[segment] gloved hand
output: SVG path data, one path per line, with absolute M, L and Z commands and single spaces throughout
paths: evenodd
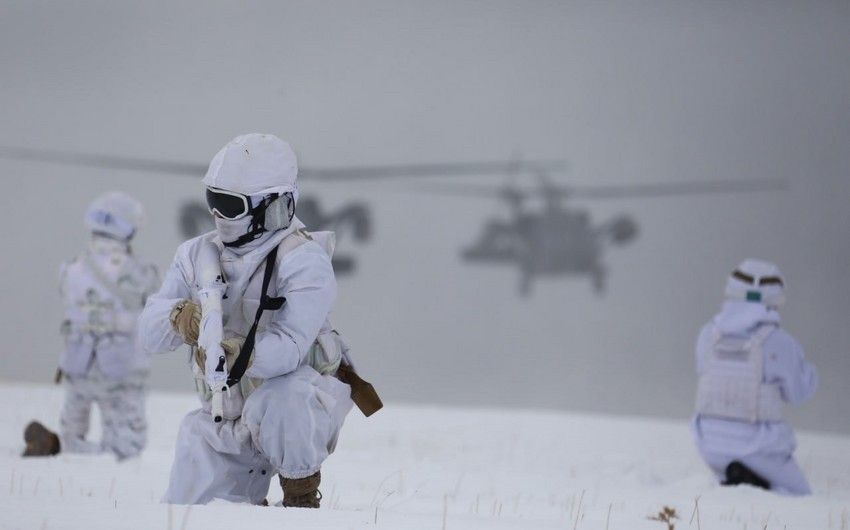
M 237 336 L 226 339 L 220 343 L 225 353 L 226 364 L 229 373 L 238 357 L 245 339 Z M 195 361 L 203 373 L 205 371 L 206 361 L 206 354 L 204 349 L 199 347 L 195 351 Z M 253 351 L 248 361 L 248 367 L 251 366 L 253 358 Z
M 243 337 L 236 336 L 238 337 L 233 337 L 223 340 L 221 344 L 225 352 L 226 359 L 228 370 L 230 370 L 238 357 L 245 340 Z M 252 358 L 249 361 L 248 366 L 250 366 Z
M 179 302 L 173 308 L 169 317 L 170 322 L 175 332 L 183 339 L 185 343 L 193 346 L 197 346 L 201 316 L 201 309 L 199 305 L 191 300 L 186 299 Z

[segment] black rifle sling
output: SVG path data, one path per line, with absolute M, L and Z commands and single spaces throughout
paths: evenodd
M 268 290 L 270 282 L 276 263 L 276 259 L 278 251 L 277 245 L 268 255 L 265 262 L 265 268 L 262 286 L 262 292 L 260 301 L 253 324 L 245 340 L 238 356 L 228 376 L 227 385 L 232 386 L 237 384 L 243 376 L 246 370 L 255 345 L 255 338 L 257 329 L 264 310 L 278 310 L 282 308 L 285 302 L 285 297 L 268 297 Z

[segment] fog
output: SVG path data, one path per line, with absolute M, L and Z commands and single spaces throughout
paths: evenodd
M 797 426 L 850 433 L 850 247 L 847 236 L 850 225 L 850 5 L 846 2 L 309 2 L 187 3 L 41 2 L 0 0 L 0 145 L 206 163 L 232 136 L 255 131 L 274 133 L 291 142 L 305 167 L 326 167 L 513 159 L 563 159 L 570 168 L 551 177 L 558 182 L 577 185 L 780 178 L 790 182 L 786 191 L 673 198 L 569 201 L 564 204 L 589 213 L 595 224 L 626 213 L 641 225 L 637 240 L 602 256 L 609 273 L 607 293 L 597 297 L 587 277 L 552 277 L 535 282 L 531 297 L 518 297 L 518 267 L 468 264 L 459 256 L 492 218 L 509 218 L 508 206 L 489 197 L 448 197 L 422 192 L 419 180 L 326 183 L 303 180 L 302 188 L 331 210 L 356 199 L 371 207 L 374 237 L 363 245 L 342 234 L 339 251 L 356 257 L 357 273 L 339 279 L 339 299 L 332 320 L 351 344 L 359 368 L 388 401 L 547 408 L 686 418 L 691 412 L 695 385 L 693 346 L 698 329 L 719 309 L 726 274 L 744 257 L 776 260 L 788 279 L 788 302 L 782 320 L 820 370 L 822 388 L 811 402 L 789 413 Z M 148 217 L 134 248 L 166 270 L 181 239 L 177 217 L 180 204 L 204 196 L 200 178 L 0 159 L 4 220 L 2 270 L 2 379 L 46 382 L 52 379 L 61 345 L 57 274 L 60 263 L 80 252 L 87 238 L 81 219 L 89 200 L 102 191 L 121 188 L 143 201 Z M 184 351 L 156 357 L 151 378 L 153 388 L 190 391 L 192 384 Z M 489 175 L 474 182 L 504 183 L 504 175 Z

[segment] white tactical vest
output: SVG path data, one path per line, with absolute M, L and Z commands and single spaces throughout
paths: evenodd
M 696 404 L 696 412 L 701 415 L 750 422 L 781 421 L 784 402 L 779 385 L 764 383 L 764 357 L 763 344 L 775 327 L 768 325 L 762 325 L 748 338 L 725 337 L 716 332 L 713 345 L 704 358 L 704 370 L 699 379 Z
M 91 255 L 91 251 L 87 251 L 78 258 L 63 265 L 61 287 L 65 311 L 63 330 L 65 337 L 65 346 L 60 358 L 60 368 L 68 375 L 85 375 L 93 362 L 97 362 L 102 372 L 111 378 L 118 379 L 126 377 L 132 370 L 147 369 L 148 357 L 135 344 L 136 320 L 144 304 L 146 296 L 155 290 L 158 282 L 156 268 L 130 254 L 116 256 L 118 265 L 108 266 L 109 257 Z
M 341 337 L 331 326 L 330 322 L 326 321 L 320 330 L 318 336 L 307 354 L 305 363 L 323 375 L 335 374 L 348 349 Z M 229 291 L 229 298 L 238 303 L 226 316 L 225 332 L 226 338 L 234 335 L 245 336 L 254 318 L 261 297 L 259 281 L 254 285 L 250 285 L 241 297 Z M 287 235 L 278 246 L 277 265 L 281 263 L 287 254 L 309 241 L 315 241 L 332 258 L 336 241 L 333 232 L 308 232 L 302 228 Z M 244 376 L 237 387 L 225 393 L 223 401 L 223 417 L 227 420 L 236 420 L 241 414 L 245 399 L 264 381 Z M 192 362 L 192 366 L 196 392 L 201 400 L 205 410 L 209 410 L 212 394 L 206 382 L 203 371 L 197 362 Z M 274 311 L 266 311 L 261 318 L 257 330 L 258 337 L 266 328 L 274 315 Z M 269 288 L 269 296 L 277 296 L 275 289 L 277 274 L 274 273 Z M 247 275 L 245 281 L 249 284 L 251 275 Z M 255 274 L 262 276 L 262 271 L 255 271 Z M 232 289 L 234 285 L 229 285 L 227 289 Z

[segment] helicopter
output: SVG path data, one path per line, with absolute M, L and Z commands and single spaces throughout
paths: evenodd
M 524 168 L 526 164 L 512 160 L 508 161 L 438 163 L 328 168 L 299 168 L 299 179 L 303 181 L 345 182 L 441 176 L 466 176 L 499 174 L 508 175 Z M 207 164 L 115 155 L 109 155 L 7 146 L 0 146 L 0 158 L 45 163 L 196 177 L 205 175 Z M 308 193 L 299 198 L 297 210 L 298 217 L 311 230 L 330 230 L 359 244 L 367 243 L 373 236 L 371 211 L 366 203 L 351 201 L 335 210 L 329 211 L 323 208 L 318 198 Z M 191 199 L 179 207 L 177 219 L 178 230 L 184 239 L 190 239 L 214 229 L 213 219 L 205 203 Z M 356 269 L 356 259 L 352 254 L 336 252 L 332 260 L 335 273 L 339 275 L 352 274 Z M 534 167 L 556 170 L 564 166 L 564 161 L 536 161 Z
M 461 250 L 461 260 L 474 264 L 497 264 L 515 266 L 519 269 L 519 295 L 529 297 L 535 278 L 546 276 L 584 275 L 589 277 L 594 292 L 600 296 L 605 293 L 607 285 L 607 270 L 602 256 L 608 247 L 625 245 L 636 239 L 639 233 L 639 224 L 629 215 L 620 215 L 598 224 L 593 224 L 588 211 L 566 205 L 566 200 L 574 198 L 591 199 L 654 198 L 658 197 L 770 191 L 784 189 L 787 182 L 778 179 L 728 180 L 656 183 L 627 185 L 575 186 L 554 183 L 544 168 L 532 168 L 538 182 L 534 189 L 519 188 L 515 182 L 500 185 L 476 184 L 446 184 L 438 188 L 430 187 L 420 189 L 441 194 L 477 198 L 494 198 L 507 204 L 509 215 L 491 219 L 486 222 L 478 240 Z M 542 208 L 530 209 L 526 204 L 534 197 L 541 198 Z

